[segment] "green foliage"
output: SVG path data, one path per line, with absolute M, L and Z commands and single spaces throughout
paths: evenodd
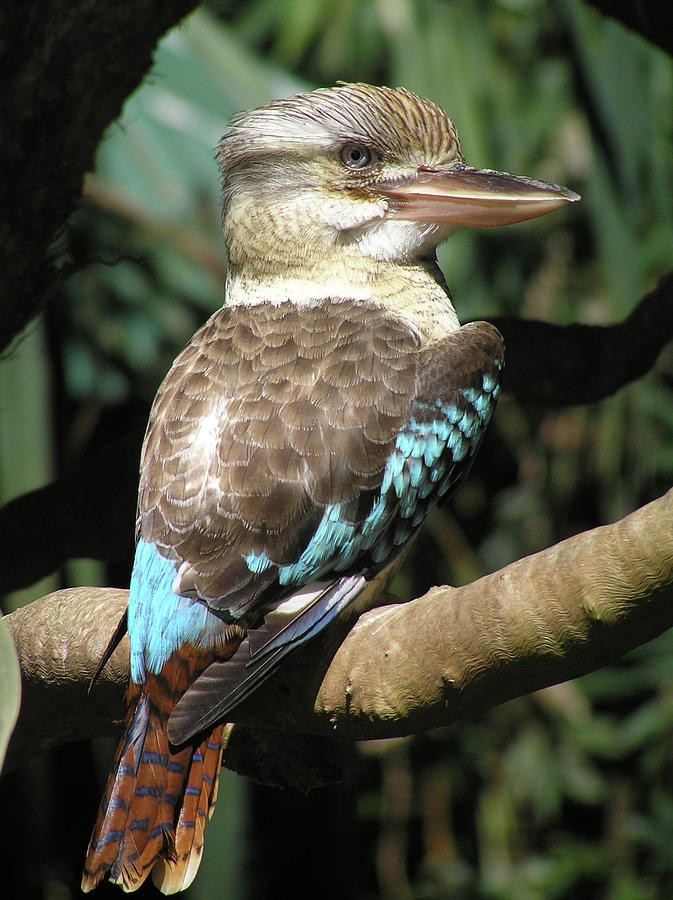
M 218 174 L 214 159 L 215 146 L 231 115 L 239 109 L 259 105 L 275 96 L 299 91 L 305 84 L 278 68 L 264 64 L 240 45 L 227 27 L 201 9 L 159 44 L 153 71 L 142 88 L 127 100 L 120 121 L 110 127 L 99 149 L 95 172 L 86 185 L 87 206 L 73 219 L 71 245 L 79 271 L 69 282 L 63 342 L 65 373 L 69 394 L 81 402 L 122 403 L 135 393 L 149 400 L 176 352 L 209 313 L 222 304 L 225 260 L 219 229 Z
M 7 626 L 0 616 L 0 771 L 1 771 L 9 741 L 19 712 L 21 692 L 20 672 L 16 650 Z

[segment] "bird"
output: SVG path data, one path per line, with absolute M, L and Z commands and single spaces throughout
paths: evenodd
M 579 198 L 559 185 L 466 165 L 454 125 L 440 106 L 403 88 L 340 83 L 278 100 L 234 116 L 215 153 L 222 179 L 222 227 L 228 258 L 224 302 L 178 355 L 154 399 L 141 454 L 135 553 L 127 612 L 114 641 L 127 629 L 131 640 L 127 720 L 86 855 L 81 889 L 89 891 L 105 878 L 133 892 L 150 876 L 164 894 L 186 889 L 195 877 L 202 854 L 204 827 L 214 805 L 226 718 L 309 641 L 336 620 L 353 621 L 371 599 L 369 585 L 384 582 L 433 506 L 447 499 L 467 473 L 495 408 L 504 362 L 503 338 L 486 321 L 460 325 L 435 249 L 457 226 L 502 226 L 542 215 Z

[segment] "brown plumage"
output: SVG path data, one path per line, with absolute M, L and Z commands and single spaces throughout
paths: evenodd
M 127 726 L 92 835 L 82 885 L 88 891 L 104 877 L 134 891 L 149 874 L 166 894 L 189 886 L 199 864 L 205 822 L 215 802 L 223 722 L 290 654 L 341 615 L 353 618 L 369 599 L 368 581 L 384 576 L 434 504 L 448 496 L 469 469 L 494 408 L 503 361 L 502 338 L 487 322 L 460 326 L 434 250 L 458 224 L 498 225 L 539 215 L 575 198 L 563 189 L 530 180 L 465 167 L 454 127 L 441 108 L 402 89 L 342 85 L 279 101 L 236 117 L 217 151 L 223 177 L 223 230 L 229 255 L 225 307 L 214 314 L 178 357 L 155 398 L 143 448 L 137 522 L 137 549 L 127 608 L 132 663 Z
M 218 311 L 179 357 L 158 394 L 144 448 L 140 496 L 140 535 L 188 564 L 180 572 L 181 590 L 193 590 L 215 602 L 221 597 L 232 598 L 231 566 L 250 552 L 265 552 L 275 565 L 293 562 L 300 554 L 327 504 L 353 499 L 377 485 L 397 433 L 416 391 L 418 339 L 398 321 L 349 300 L 299 311 L 290 303 L 227 308 Z M 209 437 L 211 452 L 178 424 L 197 420 L 217 419 L 216 431 Z M 190 531 L 183 532 L 179 525 L 185 514 L 184 468 L 202 487 L 203 496 L 189 498 Z M 192 389 L 212 367 L 210 399 L 205 400 Z M 236 339 L 242 330 L 257 338 L 247 342 L 245 368 L 240 365 L 241 348 Z M 250 588 L 258 592 L 264 585 L 253 577 Z M 172 459 L 181 460 L 179 473 L 169 465 Z M 222 565 L 222 548 L 228 548 L 228 560 Z M 358 371 L 366 359 L 368 372 Z

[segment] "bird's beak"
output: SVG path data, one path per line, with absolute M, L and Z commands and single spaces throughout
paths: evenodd
M 442 169 L 420 166 L 414 178 L 398 184 L 380 184 L 375 186 L 375 191 L 389 199 L 388 217 L 419 222 L 486 227 L 512 224 L 543 215 L 566 204 L 580 199 L 579 195 L 563 187 L 521 176 L 473 168 L 458 163 Z

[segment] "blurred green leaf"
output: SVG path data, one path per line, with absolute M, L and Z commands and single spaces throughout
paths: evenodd
M 21 699 L 21 682 L 19 664 L 15 647 L 9 631 L 0 615 L 0 772 L 3 766 L 6 752 L 19 712 Z

